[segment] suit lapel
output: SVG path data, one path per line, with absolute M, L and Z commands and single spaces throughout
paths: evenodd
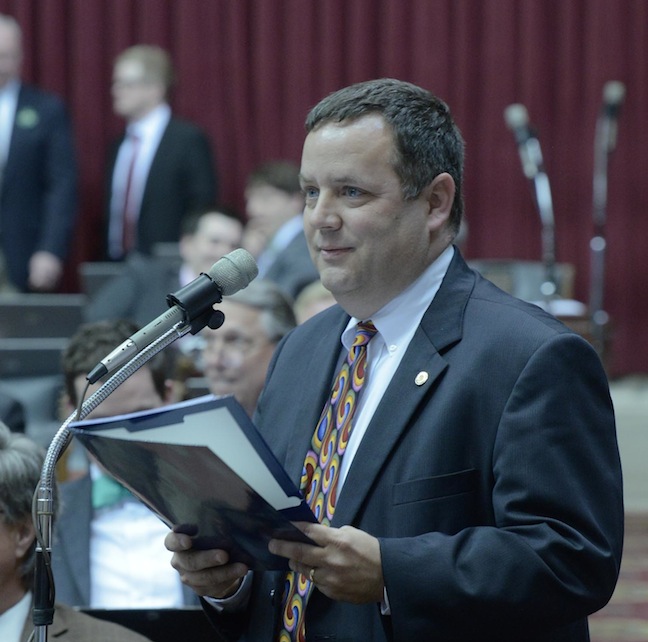
M 457 250 L 441 287 L 425 314 L 400 365 L 377 408 L 354 458 L 338 500 L 332 526 L 338 526 L 352 523 L 379 475 L 384 463 L 409 425 L 412 416 L 422 402 L 426 402 L 433 392 L 434 384 L 448 366 L 442 353 L 461 339 L 464 311 L 474 284 L 474 277 Z M 417 383 L 418 374 L 427 377 L 424 383 Z
M 60 546 L 65 550 L 65 557 L 69 563 L 70 571 L 75 587 L 87 604 L 90 604 L 90 552 L 90 534 L 92 514 L 91 496 L 92 490 L 90 475 L 88 475 L 77 482 L 73 492 L 66 499 L 69 506 L 74 507 L 74 511 L 67 516 L 68 527 L 55 545 Z
M 173 139 L 175 130 L 173 116 L 169 121 L 161 137 L 151 163 L 142 194 L 142 203 L 140 211 L 145 211 L 144 203 L 148 201 L 150 192 L 159 189 L 155 179 L 161 174 L 158 168 L 166 163 L 170 153 L 174 150 Z

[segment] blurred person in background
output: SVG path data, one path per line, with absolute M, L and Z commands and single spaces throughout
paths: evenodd
M 300 324 L 336 303 L 334 296 L 329 290 L 325 288 L 321 281 L 318 279 L 307 286 L 300 292 L 295 301 L 294 308 L 297 321 Z
M 299 167 L 288 161 L 275 161 L 261 165 L 250 173 L 246 182 L 245 197 L 247 219 L 244 236 L 244 245 L 257 259 L 260 277 L 276 282 L 294 299 L 303 287 L 319 277 L 309 253 L 303 229 L 303 216 L 304 200 L 299 181 Z
M 180 262 L 133 253 L 126 262 L 122 274 L 113 278 L 94 295 L 85 310 L 85 320 L 89 322 L 121 318 L 130 319 L 143 327 L 168 308 L 166 296 L 191 282 L 203 272 L 207 272 L 221 257 L 241 246 L 243 225 L 232 210 L 219 206 L 206 208 L 189 215 L 183 220 L 180 233 L 177 239 Z
M 22 82 L 20 76 L 23 53 L 21 28 L 13 17 L 0 14 L 0 291 L 55 291 L 60 284 L 77 214 L 77 169 L 71 124 L 64 104 L 58 97 Z
M 107 237 L 106 254 L 109 259 L 120 260 L 134 250 L 151 255 L 157 242 L 177 242 L 180 234 L 181 222 L 186 213 L 217 202 L 217 181 L 211 144 L 205 133 L 194 124 L 173 116 L 168 100 L 174 80 L 174 71 L 168 53 L 159 47 L 148 45 L 137 45 L 127 49 L 117 56 L 114 65 L 112 86 L 113 112 L 126 121 L 126 129 L 122 137 L 114 143 L 110 150 L 106 175 L 106 221 Z
M 35 530 L 32 518 L 32 502 L 34 491 L 39 484 L 45 453 L 37 444 L 25 436 L 12 433 L 0 421 L 0 641 L 5 642 L 27 642 L 34 628 L 32 617 L 32 588 L 34 584 L 35 547 Z M 148 639 L 121 626 L 100 620 L 81 613 L 58 601 L 55 605 L 53 621 L 47 630 L 52 639 L 69 642 L 144 642 Z
M 88 472 L 81 477 L 60 485 L 62 509 L 55 527 L 52 561 L 58 599 L 69 605 L 97 608 L 169 608 L 198 603 L 195 596 L 183 586 L 169 564 L 170 556 L 162 554 L 160 547 L 169 529 L 149 509 L 91 460 Z M 139 329 L 137 325 L 125 320 L 112 320 L 83 325 L 72 338 L 62 357 L 68 415 L 76 409 L 87 383 L 86 376 L 100 360 Z M 132 375 L 88 415 L 88 419 L 106 417 L 161 407 L 170 401 L 170 349 L 154 357 Z M 86 398 L 101 386 L 99 382 L 90 386 Z
M 273 282 L 261 279 L 252 281 L 245 289 L 225 298 L 217 307 L 226 315 L 223 325 L 217 331 L 206 328 L 201 332 L 205 340 L 202 355 L 202 365 L 208 389 L 215 395 L 233 394 L 251 418 L 254 413 L 259 395 L 263 387 L 267 369 L 275 348 L 281 339 L 296 326 L 291 299 Z
M 241 246 L 243 226 L 235 211 L 223 206 L 216 206 L 195 212 L 184 218 L 178 244 L 179 262 L 163 257 L 153 257 L 134 252 L 125 260 L 123 272 L 106 283 L 86 305 L 84 315 L 87 322 L 122 318 L 131 320 L 143 327 L 168 309 L 167 296 L 190 283 L 225 255 Z M 176 384 L 180 384 L 188 378 L 201 376 L 200 353 L 204 340 L 204 332 L 195 334 L 187 333 L 173 344 L 178 352 Z M 179 398 L 183 398 L 186 391 L 181 384 L 177 391 Z

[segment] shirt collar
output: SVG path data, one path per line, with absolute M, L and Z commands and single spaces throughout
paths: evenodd
M 8 81 L 3 88 L 0 89 L 0 96 L 5 96 L 10 97 L 17 99 L 20 90 L 21 82 L 15 78 Z
M 137 136 L 142 139 L 151 137 L 156 133 L 162 131 L 167 125 L 171 117 L 171 110 L 169 104 L 162 103 L 142 118 L 134 122 L 130 123 L 127 127 L 127 134 Z

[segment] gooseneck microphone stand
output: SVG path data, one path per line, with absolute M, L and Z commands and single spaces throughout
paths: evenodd
M 33 616 L 34 632 L 33 639 L 37 642 L 47 642 L 48 626 L 52 624 L 54 613 L 54 584 L 51 566 L 52 523 L 54 511 L 54 480 L 56 463 L 71 441 L 73 435 L 68 428 L 70 422 L 83 419 L 114 391 L 118 387 L 155 355 L 174 341 L 190 331 L 191 325 L 182 320 L 133 357 L 113 375 L 94 393 L 83 403 L 78 412 L 72 413 L 64 422 L 54 437 L 47 451 L 35 497 L 34 524 L 37 534 Z
M 604 292 L 606 241 L 605 233 L 607 198 L 607 181 L 608 159 L 616 144 L 616 132 L 618 112 L 625 95 L 625 86 L 617 81 L 611 81 L 605 84 L 603 95 L 603 107 L 596 123 L 594 154 L 593 193 L 593 222 L 594 234 L 590 241 L 591 273 L 589 307 L 591 340 L 600 357 L 603 358 L 609 316 L 604 307 Z
M 536 133 L 529 124 L 528 112 L 524 105 L 517 103 L 508 106 L 503 113 L 507 125 L 514 134 L 518 145 L 523 171 L 530 183 L 542 226 L 541 233 L 542 259 L 544 270 L 544 279 L 540 289 L 544 300 L 548 308 L 551 301 L 557 294 L 555 236 L 555 228 L 554 213 L 549 179 L 545 169 L 540 144 Z

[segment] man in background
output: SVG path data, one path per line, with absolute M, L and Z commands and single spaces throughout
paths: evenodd
M 21 82 L 20 73 L 23 56 L 21 28 L 13 17 L 0 14 L 0 290 L 37 291 L 54 291 L 60 285 L 77 211 L 77 171 L 71 125 L 65 107 L 58 97 Z
M 6 426 L 0 422 L 0 641 L 5 642 L 27 642 L 34 628 L 32 617 L 32 589 L 34 581 L 35 547 L 35 530 L 32 518 L 32 500 L 35 489 L 39 483 L 45 453 L 36 443 L 22 435 L 12 434 Z M 118 625 L 100 620 L 78 612 L 57 601 L 52 624 L 48 628 L 48 634 L 54 639 L 68 642 L 145 642 L 146 638 Z
M 201 362 L 209 391 L 216 395 L 233 394 L 249 415 L 253 415 L 263 386 L 268 365 L 279 341 L 295 327 L 296 322 L 290 299 L 279 286 L 268 280 L 256 280 L 251 282 L 245 289 L 225 298 L 216 307 L 225 314 L 225 321 L 217 331 L 206 328 L 200 333 L 204 339 Z
M 126 132 L 111 148 L 106 176 L 107 210 L 107 241 L 106 252 L 109 259 L 120 260 L 134 250 L 150 255 L 157 242 L 176 242 L 179 237 L 182 218 L 189 212 L 217 202 L 216 172 L 210 143 L 205 133 L 193 124 L 173 116 L 168 100 L 173 81 L 173 68 L 168 54 L 158 46 L 136 45 L 125 50 L 115 59 L 112 87 L 113 111 L 126 121 Z
M 207 208 L 189 215 L 182 222 L 182 229 L 178 245 L 179 261 L 164 257 L 154 257 L 134 252 L 125 260 L 123 272 L 106 283 L 86 305 L 84 313 L 86 321 L 93 322 L 110 319 L 129 319 L 143 327 L 168 309 L 167 296 L 190 283 L 225 255 L 241 246 L 243 226 L 233 210 L 220 206 Z M 183 380 L 200 376 L 200 353 L 204 340 L 204 331 L 195 335 L 189 333 L 180 338 L 174 345 L 179 351 L 175 381 L 181 399 L 187 391 L 183 387 Z
M 84 313 L 86 322 L 120 318 L 130 319 L 142 327 L 167 309 L 166 295 L 174 292 L 191 282 L 226 254 L 241 246 L 243 225 L 233 212 L 223 207 L 210 207 L 189 215 L 183 220 L 178 239 L 179 262 L 164 258 L 158 258 L 134 253 L 127 259 L 122 274 L 112 279 L 99 290 L 88 303 Z
M 79 479 L 62 484 L 60 488 L 62 508 L 55 527 L 52 561 L 57 599 L 69 605 L 97 608 L 153 608 L 176 607 L 197 603 L 194 595 L 184 589 L 169 565 L 169 557 L 159 553 L 168 528 L 144 505 L 91 461 L 88 473 Z M 77 407 L 86 386 L 86 375 L 105 356 L 138 330 L 138 326 L 128 321 L 115 320 L 83 325 L 72 338 L 62 357 L 68 415 Z M 87 418 L 97 418 L 156 408 L 167 404 L 169 394 L 169 349 L 157 355 L 130 377 L 100 404 Z M 100 387 L 98 383 L 91 386 L 86 397 Z
M 244 236 L 244 246 L 256 257 L 259 268 L 259 278 L 265 278 L 276 282 L 294 299 L 305 286 L 319 277 L 308 251 L 303 229 L 303 213 L 304 201 L 299 182 L 299 167 L 289 161 L 277 161 L 264 164 L 254 170 L 248 177 L 245 190 L 245 197 L 247 221 Z

